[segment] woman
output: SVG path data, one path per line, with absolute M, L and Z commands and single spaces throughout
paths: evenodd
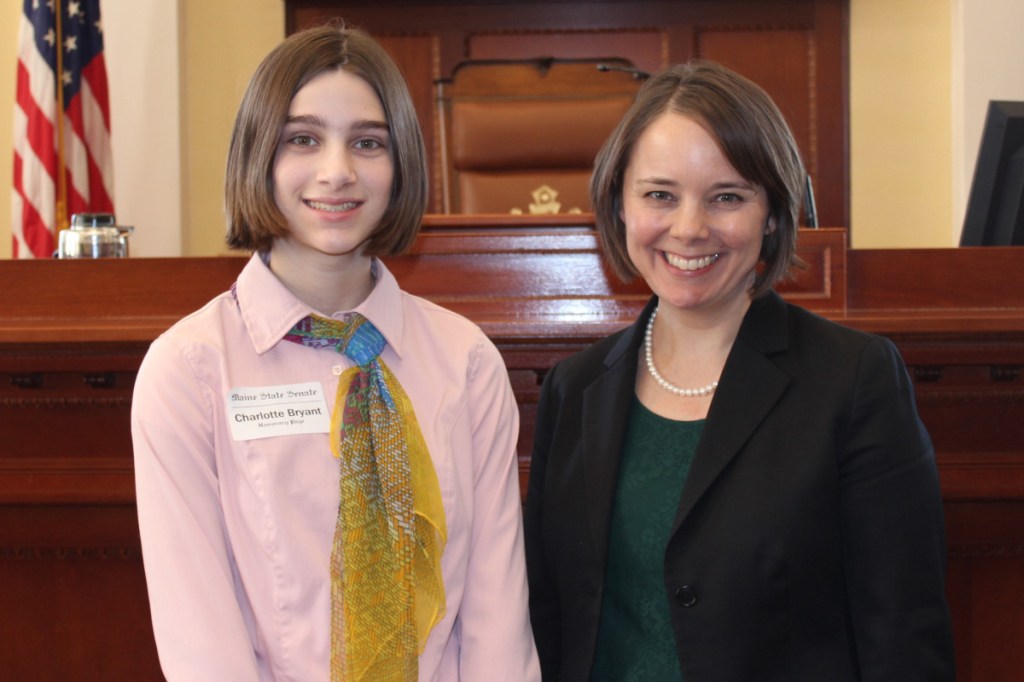
M 540 398 L 526 512 L 527 555 L 532 623 L 545 680 L 830 680 L 953 680 L 952 642 L 944 588 L 945 543 L 942 512 L 933 447 L 916 411 L 912 384 L 894 346 L 885 339 L 844 328 L 785 302 L 772 290 L 794 261 L 797 224 L 805 175 L 794 140 L 778 109 L 758 86 L 719 65 L 697 62 L 667 69 L 649 80 L 597 158 L 591 189 L 597 224 L 608 258 L 623 278 L 642 276 L 654 295 L 636 323 L 557 365 L 546 377 Z
M 399 253 L 413 243 L 426 202 L 426 157 L 412 102 L 398 69 L 379 45 L 360 31 L 325 26 L 292 35 L 266 57 L 251 80 L 236 120 L 227 163 L 226 202 L 231 247 L 254 252 L 234 286 L 155 340 L 137 376 L 132 418 L 139 519 L 151 609 L 161 664 L 169 680 L 538 680 L 540 672 L 529 626 L 515 450 L 518 418 L 506 371 L 497 350 L 471 322 L 403 291 L 378 257 Z

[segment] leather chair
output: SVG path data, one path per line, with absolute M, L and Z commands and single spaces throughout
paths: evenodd
M 630 105 L 645 76 L 624 59 L 550 59 L 471 61 L 457 65 L 451 78 L 437 82 L 441 151 L 443 207 L 445 213 L 491 214 L 542 214 L 590 212 L 588 185 L 594 157 Z

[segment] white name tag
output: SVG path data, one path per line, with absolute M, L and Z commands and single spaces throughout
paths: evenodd
M 226 396 L 227 414 L 233 440 L 240 441 L 286 435 L 316 433 L 328 433 L 330 428 L 330 413 L 324 397 L 322 385 L 318 382 L 258 387 L 240 387 L 231 389 Z

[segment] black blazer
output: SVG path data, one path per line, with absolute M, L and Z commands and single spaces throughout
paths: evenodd
M 913 387 L 896 348 L 886 339 L 848 329 L 791 305 L 772 292 L 752 304 L 724 367 L 684 489 L 664 558 L 664 581 L 685 682 L 799 680 L 838 682 L 844 680 L 954 680 L 951 626 L 944 591 L 946 548 L 937 472 L 932 445 L 916 411 Z M 556 365 L 546 377 L 539 404 L 525 518 L 532 623 L 545 680 L 588 680 L 595 652 L 616 476 L 645 325 L 654 299 L 635 324 Z

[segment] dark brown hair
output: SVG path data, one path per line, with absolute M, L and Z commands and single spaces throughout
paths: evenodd
M 795 140 L 781 113 L 768 95 L 755 83 L 720 65 L 707 61 L 698 60 L 667 68 L 648 79 L 628 111 L 597 156 L 590 190 L 597 228 L 607 257 L 619 276 L 628 281 L 638 274 L 627 252 L 624 222 L 621 217 L 623 178 L 637 141 L 650 124 L 668 110 L 689 117 L 703 125 L 716 140 L 729 162 L 746 180 L 762 187 L 768 198 L 769 218 L 776 228 L 763 238 L 760 256 L 761 268 L 754 282 L 752 293 L 755 297 L 765 294 L 777 281 L 787 276 L 795 260 L 797 229 L 806 176 Z
M 399 254 L 412 245 L 418 231 L 427 202 L 427 169 L 423 138 L 408 89 L 400 70 L 381 46 L 366 33 L 343 25 L 331 24 L 305 30 L 289 36 L 265 57 L 251 79 L 236 117 L 226 167 L 225 200 L 228 246 L 237 249 L 266 251 L 275 238 L 287 234 L 288 227 L 274 200 L 273 169 L 280 134 L 294 95 L 313 78 L 325 72 L 340 69 L 362 78 L 373 88 L 381 102 L 389 128 L 394 175 L 389 205 L 366 245 L 366 254 L 382 256 Z

